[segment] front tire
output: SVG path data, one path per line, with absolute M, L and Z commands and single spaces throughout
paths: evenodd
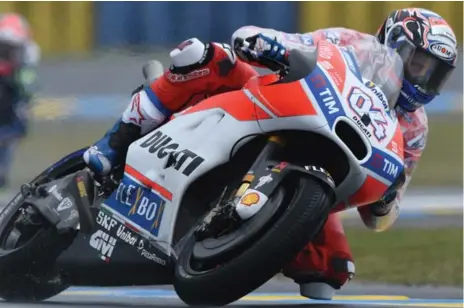
M 281 185 L 273 194 L 265 206 L 277 198 L 284 196 L 278 206 L 284 211 L 279 211 L 274 223 L 257 238 L 240 254 L 229 261 L 207 271 L 198 271 L 193 268 L 193 249 L 195 242 L 193 233 L 179 254 L 179 258 L 175 268 L 174 288 L 181 300 L 190 305 L 226 305 L 239 299 L 256 289 L 277 274 L 285 264 L 289 263 L 306 244 L 312 240 L 322 227 L 327 219 L 334 201 L 333 192 L 315 178 L 309 176 L 305 176 L 297 179 L 295 185 Z

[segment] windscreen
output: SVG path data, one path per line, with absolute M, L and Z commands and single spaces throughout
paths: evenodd
M 387 98 L 390 109 L 394 108 L 402 87 L 403 77 L 403 61 L 399 54 L 393 49 L 379 43 L 374 37 L 372 40 L 370 39 L 356 41 L 344 48 L 353 54 L 358 64 L 359 71 L 362 77 L 374 83 L 383 91 Z

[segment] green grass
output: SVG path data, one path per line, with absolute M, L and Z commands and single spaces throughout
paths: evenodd
M 356 278 L 352 281 L 365 282 L 373 282 L 412 285 L 433 285 L 462 286 L 463 280 L 463 232 L 462 228 L 422 229 L 392 229 L 386 232 L 378 233 L 357 228 L 347 228 L 346 232 L 352 249 L 356 267 Z
M 28 138 L 20 144 L 15 160 L 15 164 L 13 170 L 14 176 L 13 180 L 16 185 L 30 179 L 49 165 L 64 155 L 78 148 L 89 144 L 101 137 L 112 124 L 112 119 L 101 123 L 72 123 L 56 120 L 34 125 Z M 410 187 L 417 186 L 462 186 L 462 173 L 463 167 L 462 162 L 463 136 L 462 115 L 430 118 L 430 133 L 427 147 Z
M 429 118 L 429 136 L 426 148 L 420 161 L 417 171 L 414 176 L 410 186 L 453 186 L 462 187 L 463 183 L 463 131 L 462 114 L 458 114 L 454 116 L 438 117 Z
M 70 123 L 58 120 L 51 122 L 34 124 L 28 137 L 20 143 L 16 153 L 12 173 L 12 185 L 17 186 L 31 179 L 50 165 L 58 160 L 62 157 L 80 148 L 91 144 L 101 137 L 110 126 L 112 122 L 100 123 Z

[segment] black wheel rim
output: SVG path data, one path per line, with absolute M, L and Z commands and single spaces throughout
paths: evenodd
M 17 246 L 22 234 L 21 233 L 17 228 L 13 228 L 9 233 L 5 241 L 4 248 L 7 250 L 14 250 Z
M 188 251 L 180 262 L 182 262 L 185 271 L 191 275 L 202 275 L 215 270 L 222 265 L 232 260 L 246 250 L 253 243 L 255 239 L 261 236 L 265 233 L 280 215 L 279 214 L 286 209 L 286 205 L 289 204 L 287 196 L 292 195 L 284 192 L 284 189 L 280 189 L 270 197 L 268 201 L 256 215 L 247 221 L 247 224 L 254 227 L 253 232 L 247 234 L 239 239 L 237 236 L 234 242 L 234 235 L 226 246 L 221 247 L 220 251 L 215 251 L 211 248 L 209 254 L 199 253 L 199 247 L 210 238 L 200 242 L 192 241 L 191 246 L 186 248 Z M 214 247 L 214 243 L 210 242 L 210 248 Z M 238 231 L 243 231 L 241 227 Z
M 4 227 L 0 229 L 0 250 L 5 251 L 13 251 L 18 249 L 22 247 L 34 239 L 45 226 L 44 224 L 31 226 L 26 226 L 18 223 L 18 219 L 27 214 L 25 210 L 24 211 L 26 205 L 23 203 L 11 216 L 8 220 Z

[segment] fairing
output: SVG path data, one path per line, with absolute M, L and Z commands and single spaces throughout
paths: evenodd
M 395 111 L 392 107 L 401 90 L 403 66 L 402 60 L 395 51 L 373 40 L 364 40 L 346 48 L 341 48 L 324 41 L 318 43 L 317 67 L 306 77 L 296 82 L 266 86 L 256 79 L 248 82 L 244 91 L 248 91 L 257 105 L 262 105 L 271 111 L 267 116 L 259 118 L 260 127 L 266 132 L 300 129 L 316 132 L 336 142 L 339 147 L 343 149 L 349 160 L 350 172 L 345 181 L 337 186 L 337 202 L 346 202 L 351 206 L 358 206 L 377 201 L 402 171 L 403 167 L 403 138 Z M 356 158 L 337 134 L 335 129 L 341 120 L 356 129 L 366 144 L 368 151 L 366 156 L 360 160 Z
M 394 110 L 389 108 L 387 96 L 394 99 L 400 89 L 396 80 L 385 74 L 391 74 L 401 78 L 398 69 L 401 65 L 401 59 L 381 45 L 374 42 L 363 42 L 351 48 L 341 49 L 327 42 L 321 42 L 318 46 L 317 66 L 307 77 L 293 82 L 280 84 L 266 84 L 276 79 L 267 77 L 265 82 L 258 78 L 249 81 L 243 90 L 214 96 L 181 113 L 171 121 L 132 144 L 128 152 L 124 178 L 120 186 L 102 206 L 106 210 L 145 237 L 157 242 L 158 246 L 168 255 L 173 253 L 171 245 L 178 211 L 187 188 L 200 177 L 215 167 L 227 162 L 236 147 L 258 134 L 286 130 L 300 130 L 320 134 L 333 141 L 341 148 L 348 158 L 350 169 L 348 177 L 336 187 L 337 201 L 361 205 L 379 198 L 403 168 L 402 136 Z M 357 131 L 368 149 L 367 155 L 361 159 L 357 159 L 338 135 L 335 128 L 341 120 Z

